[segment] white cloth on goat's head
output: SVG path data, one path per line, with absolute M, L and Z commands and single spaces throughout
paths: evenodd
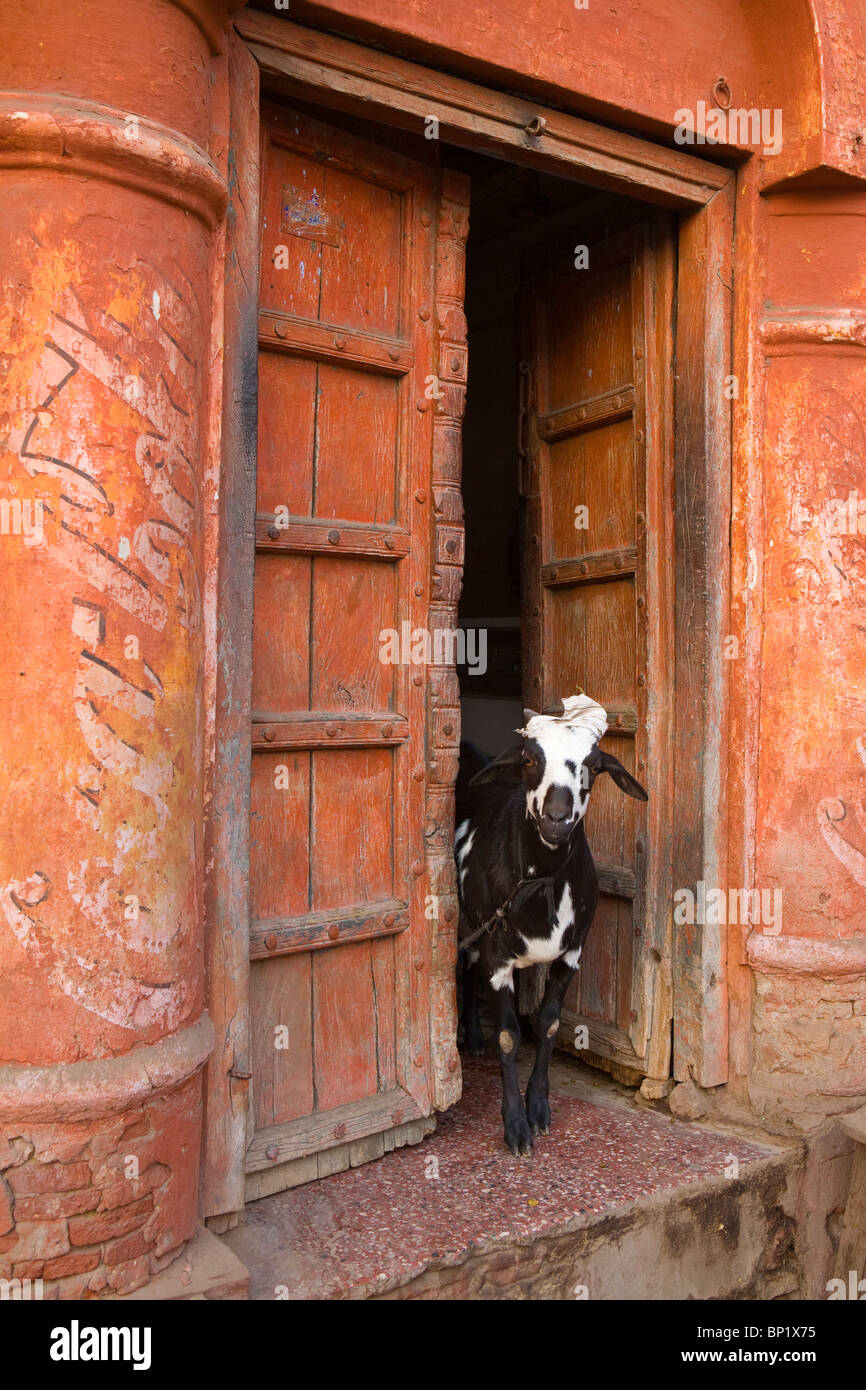
M 534 715 L 527 723 L 525 727 L 515 731 L 524 736 L 541 740 L 546 730 L 556 727 L 591 733 L 597 743 L 604 735 L 608 726 L 606 710 L 585 694 L 563 697 L 563 712 L 556 715 Z

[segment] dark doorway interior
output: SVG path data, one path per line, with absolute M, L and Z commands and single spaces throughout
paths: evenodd
M 466 556 L 459 625 L 467 631 L 467 652 L 480 653 L 468 633 L 486 634 L 486 659 L 460 665 L 463 739 L 486 755 L 494 755 L 514 741 L 514 730 L 523 723 L 521 644 L 521 501 L 518 484 L 521 369 L 520 289 L 522 264 L 533 246 L 580 223 L 582 217 L 611 200 L 582 185 L 488 157 L 451 148 L 445 161 L 469 174 L 471 181 L 470 228 L 467 249 L 466 307 L 469 349 L 468 393 L 463 432 L 463 488 L 466 528 Z

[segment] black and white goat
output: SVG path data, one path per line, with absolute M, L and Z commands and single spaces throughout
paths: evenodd
M 624 793 L 646 802 L 648 794 L 615 757 L 599 750 L 598 743 L 608 727 L 604 709 L 584 694 L 563 699 L 562 714 L 547 717 L 525 709 L 521 744 L 507 750 L 467 779 L 459 779 L 455 849 L 461 909 L 462 946 L 468 960 L 464 993 L 465 1047 L 472 1053 L 484 1049 L 479 1017 L 480 989 L 489 988 L 494 1005 L 503 1088 L 502 1110 L 506 1145 L 516 1154 L 530 1155 L 535 1134 L 550 1133 L 548 1069 L 565 993 L 576 969 L 598 902 L 598 880 L 582 822 L 595 778 L 606 771 Z M 551 965 L 538 1020 L 538 1049 L 523 1104 L 516 1068 L 520 1032 L 514 993 L 514 970 L 542 963 Z

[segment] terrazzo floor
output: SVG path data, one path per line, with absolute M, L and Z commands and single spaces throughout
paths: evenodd
M 403 1148 L 365 1165 L 250 1204 L 246 1222 L 225 1239 L 251 1270 L 251 1298 L 273 1299 L 277 1286 L 284 1286 L 290 1298 L 323 1299 L 358 1296 L 420 1273 L 429 1263 L 455 1263 L 479 1245 L 492 1241 L 530 1238 L 563 1229 L 627 1203 L 722 1174 L 734 1154 L 742 1165 L 765 1158 L 770 1151 L 737 1138 L 673 1120 L 666 1114 L 638 1107 L 626 1092 L 606 1079 L 586 1079 L 586 1070 L 564 1058 L 551 1069 L 552 1135 L 537 1139 L 532 1158 L 516 1159 L 503 1147 L 498 1066 L 495 1060 L 463 1058 L 464 1094 L 459 1105 L 439 1118 L 438 1130 L 417 1146 Z M 522 1058 L 524 1074 L 531 1058 Z

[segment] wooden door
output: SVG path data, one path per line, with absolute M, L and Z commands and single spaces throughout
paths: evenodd
M 441 915 L 424 909 L 428 887 L 425 839 L 427 667 L 388 660 L 388 634 L 427 626 L 435 532 L 431 483 L 436 258 L 438 178 L 436 171 L 298 113 L 265 107 L 262 120 L 262 242 L 259 331 L 259 423 L 254 620 L 250 885 L 251 909 L 252 1138 L 247 1169 L 267 1179 L 247 1195 L 287 1186 L 349 1162 L 348 1145 L 393 1130 L 430 1113 L 435 1100 L 430 1015 L 432 934 L 442 928 Z
M 670 854 L 673 680 L 673 553 L 670 415 L 672 359 L 672 235 L 669 219 L 661 216 L 628 227 L 584 229 L 532 253 L 524 272 L 524 386 L 522 476 L 524 503 L 524 699 L 529 706 L 541 710 L 582 689 L 606 707 L 610 729 L 603 743 L 648 789 L 648 806 L 624 796 L 607 777 L 595 783 L 586 832 L 599 870 L 601 893 L 598 910 L 563 1015 L 560 1043 L 577 1046 L 595 1057 L 637 1076 L 668 1075 L 670 1034 Z

